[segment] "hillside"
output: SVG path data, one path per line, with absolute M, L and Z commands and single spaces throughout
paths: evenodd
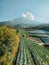
M 13 61 L 15 58 L 15 56 L 18 50 L 19 42 L 19 36 L 16 32 L 16 30 L 7 26 L 0 26 L 0 65 L 13 65 Z
M 18 18 L 10 21 L 8 21 L 0 22 L 0 25 L 5 25 L 12 26 L 16 28 L 27 28 L 34 27 L 42 23 L 36 21 L 32 21 L 28 19 L 24 18 Z
M 49 23 L 45 23 L 47 24 L 41 24 L 36 27 L 39 29 L 43 29 L 49 31 Z

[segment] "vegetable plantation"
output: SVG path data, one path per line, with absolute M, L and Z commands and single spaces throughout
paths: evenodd
M 27 37 L 29 37 L 26 31 L 20 30 L 19 31 L 19 32 L 14 29 L 11 28 L 6 26 L 1 26 L 0 29 L 0 65 L 49 65 L 49 50 L 47 49 L 43 46 L 41 46 L 36 43 L 32 40 Z M 22 34 L 22 32 L 23 32 L 23 33 Z
M 21 37 L 20 40 L 20 44 L 19 51 L 16 63 L 16 65 L 49 65 L 49 50 L 48 50 L 42 46 L 40 46 L 36 43 L 33 42 L 29 39 L 27 39 L 23 37 Z

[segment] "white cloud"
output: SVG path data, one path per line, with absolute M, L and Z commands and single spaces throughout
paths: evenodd
M 35 18 L 33 14 L 29 12 L 25 13 L 24 14 L 23 12 L 22 17 L 25 18 L 32 20 L 35 20 Z

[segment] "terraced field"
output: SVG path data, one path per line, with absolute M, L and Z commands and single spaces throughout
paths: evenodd
M 30 52 L 23 39 L 22 40 L 21 38 L 20 43 L 19 51 L 16 63 L 16 65 L 34 65 L 34 62 L 30 53 Z
M 18 54 L 17 58 L 16 65 L 49 65 L 49 50 L 48 50 L 42 46 L 40 46 L 36 43 L 35 43 L 29 39 L 27 39 L 23 37 L 21 37 L 20 40 L 20 45 Z

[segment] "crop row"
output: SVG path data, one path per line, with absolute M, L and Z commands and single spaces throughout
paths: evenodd
M 30 53 L 28 49 L 28 48 L 22 38 L 20 41 L 20 45 L 18 55 L 16 63 L 16 65 L 34 65 L 34 62 Z
M 39 44 L 35 43 L 28 39 L 28 40 L 23 38 L 23 39 L 25 43 L 28 47 L 28 48 L 32 54 L 36 63 L 36 65 L 49 65 L 49 51 L 43 47 L 38 45 Z

